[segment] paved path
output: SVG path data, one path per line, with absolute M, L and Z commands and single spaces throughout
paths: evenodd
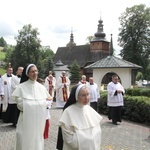
M 101 123 L 102 133 L 102 143 L 101 150 L 150 150 L 150 128 L 147 126 L 131 122 L 126 121 L 122 120 L 124 121 L 119 125 L 114 125 L 108 120 L 106 116 L 102 115 L 103 119 Z M 14 127 L 10 124 L 4 124 L 0 119 L 0 150 L 13 150 L 15 137 L 15 127 Z M 51 116 L 51 121 L 50 136 L 48 140 L 45 140 L 45 149 L 43 150 L 56 150 L 56 145 L 58 126 L 58 121 L 62 112 L 62 109 L 57 109 L 53 108 L 50 110 Z

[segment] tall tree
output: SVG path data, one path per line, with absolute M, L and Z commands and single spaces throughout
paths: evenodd
M 70 75 L 71 73 L 70 79 L 72 83 L 75 83 L 79 81 L 81 77 L 80 71 L 80 67 L 77 62 L 76 59 L 72 64 L 70 70 Z
M 40 63 L 40 67 L 42 68 L 37 67 L 40 69 L 39 75 L 41 78 L 45 78 L 49 73 L 50 69 L 52 72 L 54 65 L 53 61 L 54 53 L 50 48 L 49 46 L 42 46 L 40 50 L 40 61 L 41 59 Z
M 42 46 L 40 50 L 40 57 L 41 55 L 42 59 L 49 58 L 49 57 L 53 58 L 55 54 L 54 54 L 53 50 L 51 50 L 49 46 Z
M 3 37 L 1 37 L 0 40 L 0 46 L 2 47 L 6 47 L 7 46 L 7 42 L 5 41 Z
M 40 64 L 41 62 L 41 67 L 38 69 L 40 69 L 39 74 L 40 77 L 43 78 L 44 78 L 49 75 L 49 71 L 53 71 L 54 67 L 54 65 L 53 61 L 51 57 L 47 57 L 49 58 L 46 58 L 42 60 L 41 60 Z
M 90 43 L 94 38 L 94 36 L 88 36 L 86 39 L 86 41 L 89 41 L 85 44 L 90 44 Z
M 12 65 L 16 70 L 18 66 L 24 66 L 29 63 L 33 63 L 37 65 L 37 64 L 40 65 L 39 60 L 40 62 L 40 46 L 41 48 L 40 39 L 38 37 L 39 33 L 37 28 L 32 28 L 32 25 L 30 24 L 23 26 L 23 28 L 17 32 L 19 32 L 19 34 L 16 38 L 17 44 L 11 58 L 12 58 L 11 63 L 12 61 Z
M 143 75 L 146 74 L 146 68 L 147 68 L 149 64 L 150 52 L 150 8 L 146 7 L 146 6 L 142 4 L 140 5 L 136 5 L 130 8 L 128 8 L 127 7 L 126 12 L 122 13 L 121 17 L 119 18 L 121 26 L 118 41 L 119 41 L 119 45 L 123 48 L 121 51 L 120 55 L 126 60 L 139 65 L 143 67 Z
M 14 46 L 8 45 L 8 46 L 4 48 L 4 50 L 6 53 L 5 59 L 4 60 L 6 63 L 7 64 L 11 62 L 11 57 L 13 52 L 15 48 Z M 5 67 L 7 68 L 9 66 L 6 65 Z

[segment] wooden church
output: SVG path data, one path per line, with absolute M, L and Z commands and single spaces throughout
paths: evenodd
M 100 17 L 100 19 L 98 22 L 98 27 L 97 31 L 94 35 L 94 39 L 90 41 L 90 44 L 84 45 L 76 45 L 74 41 L 73 34 L 74 33 L 71 33 L 70 40 L 66 47 L 59 47 L 57 51 L 54 60 L 55 65 L 56 63 L 61 61 L 63 65 L 66 65 L 69 69 L 75 59 L 76 61 L 80 67 L 81 71 L 81 74 L 83 74 L 87 76 L 87 81 L 91 75 L 92 76 L 93 76 L 95 81 L 99 86 L 99 90 L 102 84 L 107 85 L 111 80 L 111 78 L 113 74 L 117 74 L 125 88 L 128 88 L 135 83 L 135 76 L 138 69 L 142 68 L 142 67 L 117 57 L 113 56 L 113 50 L 112 33 L 111 36 L 110 42 L 106 40 L 106 35 L 103 31 L 103 22 Z
M 85 67 L 97 61 L 106 57 L 110 54 L 110 42 L 106 40 L 106 35 L 103 31 L 103 22 L 100 17 L 100 19 L 98 22 L 98 27 L 97 31 L 94 35 L 94 39 L 90 41 L 90 44 L 80 45 L 76 45 L 76 43 L 74 41 L 74 37 L 72 31 L 71 33 L 70 40 L 66 47 L 58 47 L 57 51 L 55 55 L 54 62 L 55 64 L 60 61 L 65 65 L 67 65 L 69 69 L 75 59 L 81 69 L 81 74 L 85 74 L 87 77 L 92 76 L 93 73 L 91 69 Z

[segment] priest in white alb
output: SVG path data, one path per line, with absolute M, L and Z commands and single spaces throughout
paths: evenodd
M 11 80 L 14 75 L 13 74 L 13 67 L 12 69 L 11 65 L 10 63 L 7 69 L 7 71 L 3 76 L 2 74 L 2 78 L 1 76 L 4 87 L 4 98 L 2 104 L 2 114 L 3 114 L 2 116 L 3 122 L 7 123 L 9 118 L 7 118 L 6 113 L 8 107 L 9 107 L 11 99 Z
M 119 80 L 118 76 L 117 75 L 113 75 L 112 77 L 112 81 L 107 85 L 107 89 L 108 95 L 107 100 L 107 104 L 109 108 L 108 114 L 108 118 L 111 120 L 112 118 L 112 123 L 115 125 L 117 125 L 117 122 L 121 122 L 121 114 L 122 108 L 124 105 L 123 95 L 125 94 L 125 91 L 123 87 L 119 82 L 118 80 Z

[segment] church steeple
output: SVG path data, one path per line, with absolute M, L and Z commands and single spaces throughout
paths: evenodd
M 111 36 L 110 46 L 109 50 L 110 56 L 112 56 L 114 52 L 113 45 L 112 33 Z
M 97 31 L 94 35 L 94 37 L 90 42 L 90 50 L 95 52 L 98 51 L 103 51 L 101 52 L 109 55 L 109 41 L 107 41 L 105 37 L 106 37 L 106 35 L 103 30 L 103 22 L 100 16 L 100 21 L 99 19 L 98 24 L 99 22 Z
M 103 21 L 100 16 L 100 21 L 99 19 L 98 24 L 99 22 L 97 32 L 93 35 L 96 37 L 92 40 L 95 41 L 108 41 L 105 39 L 106 35 L 103 30 Z
M 74 46 L 76 46 L 76 42 L 75 44 L 74 39 L 72 28 L 71 31 L 70 39 L 69 44 L 68 42 L 67 47 L 71 48 L 70 49 Z

